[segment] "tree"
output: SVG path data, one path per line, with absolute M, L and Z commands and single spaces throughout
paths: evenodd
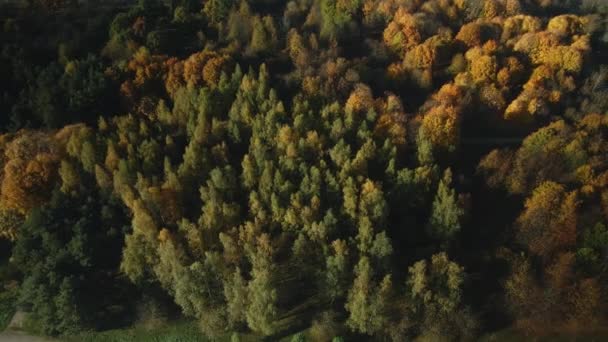
M 320 4 L 321 10 L 321 36 L 328 38 L 338 38 L 347 27 L 347 25 L 351 23 L 352 17 L 359 9 L 361 2 L 359 1 L 348 1 L 326 0 L 321 0 Z
M 548 258 L 558 250 L 570 248 L 576 243 L 577 223 L 577 211 L 578 201 L 576 192 L 567 193 L 562 185 L 552 182 L 544 182 L 534 190 L 533 194 L 525 203 L 525 209 L 517 220 L 518 239 L 528 247 L 531 252 L 544 258 Z
M 0 237 L 13 241 L 17 238 L 18 231 L 24 220 L 24 216 L 13 210 L 0 210 Z
M 274 266 L 272 262 L 272 249 L 268 235 L 264 234 L 258 238 L 257 246 L 258 250 L 249 256 L 252 264 L 251 279 L 248 284 L 249 302 L 246 313 L 246 318 L 248 326 L 253 330 L 268 336 L 273 334 L 276 330 L 276 322 L 278 315 L 276 303 L 277 299 L 277 291 L 274 287 L 273 283 L 276 276 Z
M 92 173 L 94 172 L 94 169 L 97 162 L 97 157 L 94 145 L 89 141 L 85 141 L 82 145 L 81 155 L 80 156 L 82 165 L 85 171 Z
M 444 252 L 432 256 L 430 262 L 423 260 L 417 262 L 409 268 L 407 284 L 408 291 L 407 296 L 410 303 L 408 307 L 409 317 L 414 334 L 419 335 L 432 339 L 442 339 L 452 336 L 459 336 L 463 338 L 471 337 L 475 328 L 475 321 L 463 303 L 463 286 L 465 279 L 464 269 L 456 263 L 450 260 Z
M 348 248 L 346 243 L 341 240 L 336 240 L 332 242 L 333 254 L 327 257 L 326 264 L 326 271 L 324 291 L 331 301 L 341 300 L 346 295 L 348 284 L 348 275 L 349 273 L 347 269 L 348 263 Z
M 86 327 L 98 327 L 99 319 L 105 315 L 112 304 L 118 304 L 126 298 L 120 298 L 118 293 L 103 298 L 99 296 L 99 288 L 112 288 L 116 283 L 115 275 L 120 258 L 121 237 L 114 229 L 122 229 L 124 213 L 103 200 L 94 193 L 71 195 L 55 190 L 49 203 L 31 213 L 21 228 L 14 252 L 15 263 L 24 276 L 23 285 L 20 291 L 20 303 L 31 307 L 32 315 L 40 322 L 43 332 L 49 334 L 72 333 Z
M 246 322 L 246 309 L 248 306 L 248 291 L 247 282 L 242 277 L 240 269 L 237 267 L 234 271 L 232 278 L 224 283 L 224 294 L 226 298 L 227 305 L 228 321 L 234 328 L 237 328 Z
M 454 237 L 461 229 L 461 221 L 464 214 L 464 210 L 460 206 L 454 189 L 451 188 L 452 178 L 452 174 L 450 169 L 446 169 L 442 179 L 439 183 L 436 195 L 433 203 L 431 216 L 427 227 L 427 231 L 431 237 L 444 241 L 448 241 Z
M 379 283 L 374 280 L 375 276 L 370 264 L 370 260 L 366 257 L 362 257 L 355 268 L 356 277 L 352 287 L 348 294 L 348 298 L 345 307 L 349 314 L 347 325 L 354 330 L 365 334 L 372 335 L 385 329 L 389 317 L 391 301 L 392 282 L 390 275 L 385 275 Z
M 417 140 L 417 157 L 419 164 L 424 165 L 429 165 L 433 164 L 434 160 L 433 155 L 433 146 L 425 131 L 424 127 L 420 127 L 418 131 Z
M 205 3 L 203 10 L 209 21 L 215 24 L 219 24 L 226 19 L 230 11 L 230 10 L 234 3 L 234 0 L 210 0 Z
M 59 172 L 61 179 L 61 191 L 65 193 L 70 193 L 76 190 L 80 187 L 81 183 L 79 171 L 73 164 L 66 160 L 62 160 Z
M 276 46 L 277 34 L 272 17 L 268 16 L 261 19 L 259 16 L 254 16 L 252 22 L 252 30 L 251 40 L 249 44 L 248 51 L 250 54 L 255 55 L 265 53 L 269 53 Z
M 27 213 L 33 208 L 42 204 L 47 201 L 57 176 L 57 171 L 61 153 L 58 142 L 48 135 L 43 133 L 24 133 L 18 135 L 6 146 L 5 153 L 6 157 L 4 165 L 4 171 L 1 185 L 0 206 L 6 210 L 13 210 L 23 215 Z
M 419 23 L 416 17 L 408 12 L 404 7 L 399 7 L 392 20 L 383 32 L 383 41 L 391 50 L 402 57 L 406 51 L 423 42 L 423 33 L 419 28 Z
M 61 123 L 80 122 L 94 123 L 98 116 L 111 114 L 116 110 L 112 103 L 117 100 L 117 91 L 112 87 L 112 83 L 104 73 L 105 66 L 99 58 L 91 54 L 85 58 L 71 61 L 66 64 L 64 73 L 59 81 L 59 85 L 65 95 L 66 106 L 69 116 L 63 119 Z

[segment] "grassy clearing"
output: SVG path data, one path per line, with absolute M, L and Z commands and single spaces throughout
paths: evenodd
M 480 338 L 480 342 L 519 342 L 524 341 L 547 342 L 601 342 L 608 341 L 608 332 L 604 331 L 579 334 L 570 333 L 556 334 L 552 334 L 541 337 L 534 337 L 528 336 L 513 329 L 507 329 L 500 331 L 487 334 Z
M 178 322 L 154 329 L 147 329 L 143 327 L 137 327 L 122 329 L 111 330 L 100 332 L 89 332 L 66 338 L 66 342 L 149 342 L 180 342 L 209 341 L 204 336 L 200 334 L 200 330 L 194 322 Z
M 197 323 L 192 321 L 180 321 L 170 323 L 164 326 L 152 329 L 141 327 L 135 327 L 97 332 L 89 332 L 61 339 L 67 342 L 205 342 L 209 341 L 228 342 L 250 342 L 273 339 L 265 339 L 259 335 L 249 334 L 239 334 L 235 336 L 229 333 L 222 337 L 214 339 L 210 339 L 201 334 Z M 291 342 L 294 334 L 275 340 L 281 342 Z

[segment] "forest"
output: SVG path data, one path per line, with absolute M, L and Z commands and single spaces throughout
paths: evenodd
M 17 0 L 0 3 L 0 331 L 16 311 L 25 312 L 27 324 L 37 334 L 61 338 L 88 332 L 178 321 L 194 322 L 202 340 L 278 340 L 294 334 L 291 341 L 470 341 L 508 331 L 524 339 L 605 333 L 608 318 L 608 0 L 141 0 L 137 1 Z

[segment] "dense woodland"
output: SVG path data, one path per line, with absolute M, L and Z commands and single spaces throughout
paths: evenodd
M 0 8 L 0 241 L 9 271 L 0 272 L 3 282 L 18 283 L 18 304 L 46 335 L 59 335 L 131 325 L 146 317 L 185 318 L 199 321 L 202 334 L 212 338 L 238 332 L 273 338 L 305 329 L 308 341 L 355 340 L 406 341 L 468 340 L 509 327 L 529 336 L 591 332 L 606 326 L 608 314 L 608 2 L 601 0 L 142 0 L 138 2 L 31 0 L 11 3 Z

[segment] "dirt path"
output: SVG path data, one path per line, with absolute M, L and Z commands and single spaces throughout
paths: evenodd
M 16 331 L 5 331 L 0 333 L 0 342 L 50 342 L 55 341 L 50 339 L 41 337 L 28 335 L 24 333 Z
M 57 340 L 52 339 L 48 338 L 30 335 L 19 330 L 23 328 L 23 324 L 25 317 L 25 312 L 17 311 L 14 315 L 10 323 L 8 328 L 4 331 L 0 331 L 0 342 L 57 342 Z

